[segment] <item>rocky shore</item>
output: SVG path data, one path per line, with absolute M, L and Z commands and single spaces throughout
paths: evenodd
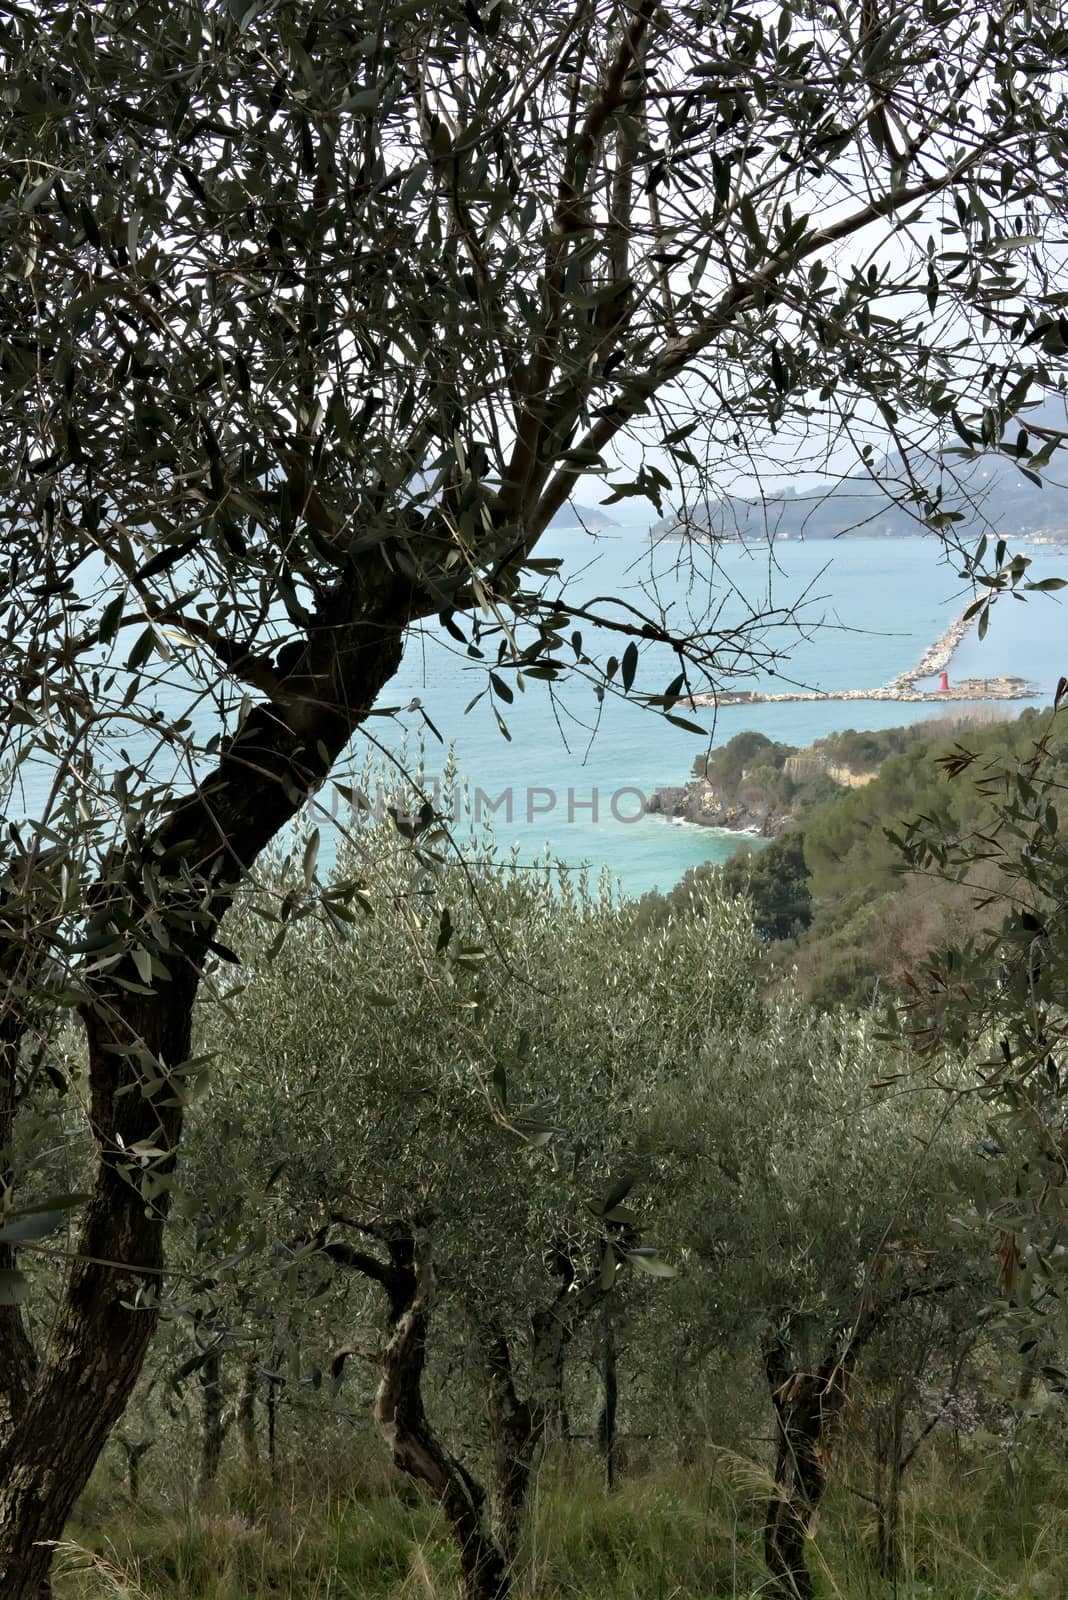
M 713 787 L 702 780 L 695 779 L 684 785 L 657 789 L 647 803 L 646 811 L 691 824 L 765 837 L 773 837 L 795 825 L 796 819 L 789 809 L 778 809 L 761 800 L 748 803 L 744 798 L 734 797 L 728 802 L 724 801 Z

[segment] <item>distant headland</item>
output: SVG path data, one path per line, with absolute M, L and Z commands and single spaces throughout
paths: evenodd
M 822 737 L 806 748 L 779 743 L 756 731 L 743 731 L 694 762 L 693 776 L 683 784 L 657 788 L 647 806 L 650 813 L 712 829 L 772 838 L 803 825 L 806 813 L 843 791 L 863 788 L 876 777 L 887 757 L 901 753 L 917 740 L 929 740 L 937 733 L 956 738 L 959 730 L 975 724 L 998 720 L 998 712 L 968 708 L 926 723 L 873 731 L 846 730 Z
M 581 527 L 593 532 L 618 526 L 615 520 L 600 507 L 592 507 L 574 502 L 567 502 L 552 518 L 550 526 L 554 528 L 568 528 Z
M 935 522 L 926 522 L 920 508 L 916 476 L 906 471 L 899 458 L 892 457 L 877 471 L 857 473 L 808 488 L 770 491 L 758 497 L 705 493 L 684 508 L 675 508 L 649 531 L 651 541 L 691 541 L 701 544 L 765 542 L 769 540 L 817 540 L 850 537 L 899 539 L 930 534 L 933 526 L 953 527 L 959 537 L 992 529 L 1042 545 L 1068 545 L 1068 487 L 1023 471 L 1003 454 L 987 451 L 968 464 L 947 459 L 944 467 L 934 460 L 916 466 L 921 488 L 938 511 Z M 1053 422 L 1063 429 L 1065 416 L 1052 413 Z

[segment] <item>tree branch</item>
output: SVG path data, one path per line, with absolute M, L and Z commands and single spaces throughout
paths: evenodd
M 810 233 L 796 247 L 773 255 L 761 268 L 734 283 L 721 297 L 715 309 L 685 336 L 667 339 L 648 369 L 630 379 L 575 448 L 598 454 L 643 408 L 651 396 L 691 364 L 725 331 L 737 314 L 774 288 L 787 271 L 818 252 L 859 232 L 873 222 L 907 206 L 932 197 L 957 183 L 988 151 L 992 144 L 988 140 L 948 171 L 899 190 L 893 189 L 829 226 Z M 519 565 L 571 494 L 583 468 L 565 464 L 550 478 L 525 526 L 525 536 L 511 556 L 509 568 Z

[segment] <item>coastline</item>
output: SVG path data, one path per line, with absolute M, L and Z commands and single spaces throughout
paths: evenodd
M 1035 698 L 1036 688 L 1021 678 L 1004 676 L 987 679 L 967 679 L 939 688 L 919 687 L 939 674 L 947 674 L 950 663 L 976 618 L 969 604 L 924 651 L 918 662 L 877 688 L 830 691 L 791 691 L 763 694 L 752 690 L 698 693 L 682 702 L 693 708 L 801 702 L 845 702 L 852 701 L 923 702 L 948 706 L 956 702 L 987 703 Z M 727 793 L 705 776 L 680 785 L 659 787 L 647 809 L 672 821 L 725 833 L 771 838 L 798 824 L 794 804 L 774 804 L 769 797 L 738 784 L 736 792 Z M 869 780 L 875 773 L 840 770 L 824 763 L 820 770 L 835 781 L 853 788 Z M 808 766 L 821 767 L 816 750 L 795 751 L 786 764 L 787 771 L 796 763 L 795 778 L 801 776 L 800 767 L 808 756 Z
M 918 682 L 947 670 L 955 653 L 975 620 L 969 604 L 927 649 L 916 666 L 877 687 L 843 690 L 797 690 L 767 693 L 743 690 L 706 691 L 685 698 L 682 703 L 692 709 L 794 702 L 837 701 L 886 701 L 939 703 L 957 701 L 1009 701 L 1035 698 L 1037 687 L 1022 678 L 1002 675 L 984 679 L 966 679 L 945 688 L 923 689 L 917 687 Z

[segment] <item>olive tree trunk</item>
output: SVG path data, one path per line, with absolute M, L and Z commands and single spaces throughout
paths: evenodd
M 510 1569 L 514 1571 L 519 1549 L 530 1482 L 550 1429 L 550 1402 L 545 1399 L 520 1399 L 516 1389 L 511 1351 L 505 1331 L 495 1326 L 483 1332 L 487 1388 L 487 1404 L 491 1449 L 491 1499 L 494 1532 Z
M 388 1340 L 382 1353 L 371 1356 L 357 1344 L 335 1352 L 331 1373 L 337 1382 L 350 1355 L 365 1355 L 380 1370 L 372 1409 L 374 1420 L 396 1468 L 426 1488 L 440 1505 L 458 1549 L 463 1600 L 508 1600 L 511 1590 L 510 1565 L 489 1521 L 485 1489 L 439 1440 L 427 1416 L 422 1392 L 433 1291 L 432 1254 L 425 1220 L 363 1223 L 336 1214 L 331 1220 L 368 1235 L 385 1248 L 386 1256 L 321 1236 L 319 1247 L 330 1259 L 373 1280 L 386 1292 Z
M 775 1600 L 812 1600 L 814 1585 L 806 1563 L 806 1545 L 826 1487 L 834 1427 L 845 1402 L 848 1386 L 862 1349 L 885 1322 L 912 1301 L 943 1295 L 960 1286 L 953 1282 L 905 1285 L 883 1301 L 868 1301 L 853 1321 L 840 1326 L 830 1337 L 825 1355 L 815 1373 L 798 1370 L 786 1336 L 781 1334 L 765 1345 L 764 1364 L 775 1415 L 776 1439 L 775 1490 L 769 1500 L 765 1521 L 765 1559 L 772 1581 L 767 1593 Z
M 217 1348 L 209 1352 L 200 1371 L 201 1395 L 201 1444 L 197 1488 L 198 1499 L 204 1500 L 209 1497 L 217 1481 L 226 1431 L 223 1402 L 224 1397 L 221 1354 Z
M 48 1348 L 36 1362 L 16 1306 L 0 1316 L 0 1476 L 0 1593 L 4 1600 L 39 1600 L 46 1594 L 54 1546 L 131 1396 L 159 1319 L 164 1230 L 182 1125 L 183 1065 L 189 1060 L 193 1006 L 205 960 L 234 889 L 260 853 L 317 788 L 397 667 L 410 606 L 408 585 L 389 575 L 377 587 L 358 571 L 327 597 L 292 670 L 302 688 L 284 703 L 255 706 L 213 772 L 171 811 L 152 839 L 115 856 L 87 911 L 87 928 L 106 943 L 160 957 L 150 986 L 129 954 L 103 977 L 87 976 L 81 1011 L 87 1042 L 91 1126 L 98 1150 L 95 1176 Z M 15 1112 L 15 1067 L 26 1016 L 19 963 L 43 958 L 24 928 L 0 916 L 0 1125 L 0 1140 L 9 1139 Z M 151 928 L 162 921 L 169 930 L 165 961 Z
M 120 1430 L 116 1433 L 116 1439 L 123 1453 L 126 1463 L 128 1496 L 131 1504 L 136 1506 L 140 1501 L 141 1463 L 145 1456 L 154 1448 L 156 1440 L 150 1437 L 139 1440 L 132 1440 Z
M 245 1365 L 237 1412 L 237 1425 L 242 1464 L 249 1473 L 257 1471 L 259 1461 L 259 1451 L 256 1408 L 258 1387 L 258 1375 L 256 1363 L 250 1360 Z
M 806 1562 L 806 1543 L 826 1487 L 829 1434 L 845 1395 L 845 1373 L 836 1352 L 813 1374 L 791 1370 L 783 1345 L 776 1343 L 765 1352 L 765 1366 L 775 1413 L 777 1443 L 774 1490 L 767 1507 L 764 1535 L 765 1560 L 772 1579 L 768 1592 L 776 1600 L 813 1600 L 814 1586 Z
M 408 1281 L 407 1297 L 385 1349 L 373 1409 L 376 1425 L 389 1446 L 395 1466 L 427 1487 L 438 1500 L 459 1550 L 463 1600 L 508 1600 L 511 1590 L 510 1562 L 488 1523 L 485 1491 L 465 1467 L 444 1448 L 433 1432 L 425 1411 L 422 1390 L 432 1290 L 432 1273 L 428 1243 L 412 1240 L 410 1263 L 404 1270 Z
M 604 1309 L 600 1353 L 601 1379 L 601 1406 L 597 1423 L 597 1443 L 603 1465 L 606 1489 L 610 1492 L 616 1488 L 618 1480 L 619 1454 L 617 1446 L 618 1382 L 618 1348 L 616 1327 L 611 1308 L 607 1304 Z
M 181 1126 L 181 1106 L 165 1078 L 152 1098 L 143 1091 L 150 1064 L 175 1065 L 188 1059 L 193 983 L 179 978 L 156 997 L 122 995 L 125 1017 L 119 1027 L 101 1002 L 86 1013 L 93 1124 L 99 1147 L 97 1174 L 49 1348 L 0 1448 L 0 1591 L 6 1600 L 37 1600 L 45 1589 L 54 1546 L 132 1392 L 158 1320 L 168 1179 Z
M 565 1376 L 567 1355 L 577 1330 L 610 1291 L 603 1286 L 600 1274 L 580 1286 L 570 1268 L 551 1305 L 540 1309 L 531 1317 L 529 1344 L 529 1394 L 522 1400 L 517 1392 L 511 1343 L 498 1323 L 480 1329 L 487 1384 L 487 1408 L 492 1449 L 492 1497 L 495 1535 L 513 1570 L 518 1556 L 530 1485 L 549 1443 L 561 1437 L 566 1423 Z

